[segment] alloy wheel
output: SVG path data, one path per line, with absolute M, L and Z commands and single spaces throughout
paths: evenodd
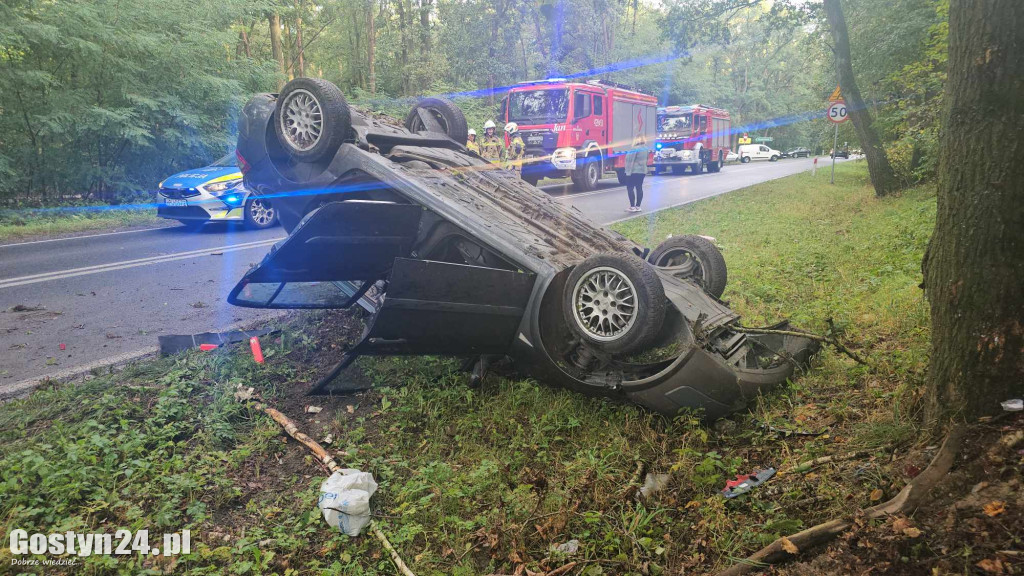
M 574 287 L 572 295 L 574 310 L 574 317 L 578 325 L 594 339 L 600 341 L 611 341 L 623 337 L 633 326 L 637 317 L 637 294 L 635 286 L 622 272 L 610 267 L 599 267 L 580 278 Z
M 281 109 L 283 113 L 280 118 L 282 132 L 289 145 L 300 151 L 310 150 L 318 143 L 323 133 L 324 125 L 323 111 L 319 102 L 313 94 L 303 89 L 297 89 L 288 94 Z

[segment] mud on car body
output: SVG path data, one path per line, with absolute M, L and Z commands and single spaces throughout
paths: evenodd
M 337 87 L 323 80 L 295 79 L 279 95 L 259 94 L 246 105 L 239 123 L 238 152 L 247 187 L 256 195 L 271 198 L 289 235 L 237 284 L 228 301 L 241 306 L 281 308 L 345 308 L 359 303 L 373 314 L 360 341 L 348 350 L 318 389 L 360 355 L 432 354 L 474 357 L 478 375 L 494 357 L 511 357 L 517 369 L 543 382 L 594 395 L 629 400 L 668 415 L 685 408 L 702 409 L 708 418 L 718 418 L 741 407 L 764 388 L 783 382 L 818 349 L 812 340 L 791 336 L 757 336 L 736 331 L 740 317 L 719 300 L 727 280 L 724 260 L 712 242 L 699 236 L 672 237 L 651 251 L 593 223 L 507 171 L 492 166 L 464 147 L 466 126 L 462 112 L 448 100 L 427 98 L 413 108 L 403 127 L 348 106 Z

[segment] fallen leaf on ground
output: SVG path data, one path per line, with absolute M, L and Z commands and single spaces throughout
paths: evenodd
M 1005 574 L 1003 563 L 998 559 L 983 559 L 975 565 L 988 573 L 995 574 Z
M 881 489 L 876 489 L 871 492 L 870 496 L 869 496 L 871 501 L 878 501 L 882 498 L 884 493 Z
M 903 534 L 910 538 L 916 538 L 920 537 L 922 533 L 921 530 L 915 527 L 908 527 L 903 530 Z
M 787 552 L 791 554 L 795 555 L 799 553 L 799 548 L 786 537 L 782 537 L 781 542 L 782 548 Z
M 350 405 L 347 405 L 346 408 L 347 413 L 351 414 L 355 412 L 354 406 Z
M 994 517 L 1001 514 L 1005 511 L 1005 503 L 997 500 L 998 501 L 993 501 L 985 505 L 983 509 L 985 514 L 990 517 Z
M 305 407 L 305 412 L 311 414 L 316 414 L 322 411 L 322 407 L 309 405 Z

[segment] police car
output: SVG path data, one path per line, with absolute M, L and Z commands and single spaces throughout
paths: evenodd
M 277 223 L 277 214 L 270 202 L 264 198 L 257 197 L 243 187 L 242 174 L 238 167 L 235 154 L 231 153 L 208 166 L 175 174 L 160 183 L 158 194 L 158 216 L 179 221 L 186 226 L 197 228 L 208 222 L 233 221 L 243 221 L 247 227 L 257 229 L 269 228 Z

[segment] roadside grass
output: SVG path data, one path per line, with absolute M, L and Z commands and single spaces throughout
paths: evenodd
M 49 209 L 0 209 L 0 243 L 49 236 L 65 235 L 94 230 L 106 230 L 157 224 L 166 221 L 157 217 L 154 209 L 140 209 L 122 208 L 115 206 L 91 207 L 69 206 L 66 210 L 57 208 Z
M 737 415 L 709 427 L 689 413 L 670 420 L 645 411 L 510 377 L 491 376 L 480 389 L 470 388 L 457 360 L 430 358 L 361 359 L 354 368 L 378 387 L 356 396 L 304 397 L 300 394 L 339 343 L 337 333 L 352 333 L 359 319 L 337 314 L 307 314 L 281 324 L 281 336 L 263 340 L 267 364 L 256 365 L 244 347 L 148 361 L 79 385 L 39 390 L 27 399 L 0 405 L 0 520 L 6 535 L 14 528 L 45 532 L 149 529 L 152 534 L 192 528 L 193 552 L 173 559 L 88 557 L 67 573 L 79 573 L 84 566 L 98 574 L 181 573 L 204 574 L 395 574 L 387 555 L 371 537 L 349 538 L 327 527 L 314 505 L 325 471 L 266 416 L 232 399 L 236 384 L 252 386 L 316 440 L 331 436 L 330 449 L 343 465 L 373 472 L 381 486 L 372 503 L 378 522 L 418 576 L 512 573 L 519 563 L 536 572 L 576 561 L 572 575 L 710 573 L 776 538 L 871 501 L 876 488 L 891 497 L 907 480 L 892 458 L 916 439 L 916 405 L 928 347 L 927 310 L 919 288 L 919 263 L 933 222 L 934 194 L 924 187 L 890 199 L 874 199 L 862 162 L 840 165 L 834 188 L 823 173 L 786 178 L 616 226 L 624 233 L 651 246 L 671 232 L 714 235 L 726 255 L 731 280 L 724 297 L 755 326 L 789 315 L 799 327 L 824 332 L 829 317 L 845 340 L 875 365 L 871 370 L 827 349 L 809 372 Z M 784 472 L 749 495 L 727 501 L 717 494 L 728 478 L 770 465 Z M 797 474 L 790 469 L 807 459 L 866 449 L 870 456 Z M 636 494 L 646 472 L 668 475 L 667 487 L 643 499 Z M 827 433 L 816 436 L 774 434 L 759 424 Z M 574 538 L 581 542 L 572 558 L 551 548 Z M 304 413 L 306 403 L 324 407 L 319 414 Z M 0 562 L 10 567 L 10 551 L 2 548 Z

